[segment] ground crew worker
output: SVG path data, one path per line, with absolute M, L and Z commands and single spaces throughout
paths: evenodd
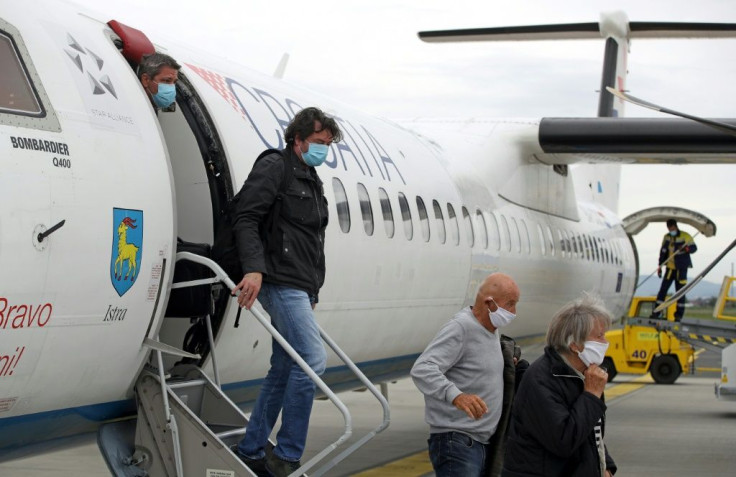
M 666 223 L 668 232 L 663 239 L 658 262 L 657 275 L 662 278 L 662 265 L 665 270 L 655 307 L 663 303 L 670 287 L 674 281 L 676 292 L 687 284 L 687 269 L 692 267 L 690 254 L 698 251 L 692 237 L 686 232 L 679 230 L 676 220 L 670 218 Z M 675 314 L 675 320 L 680 321 L 683 316 L 686 299 L 683 295 L 677 302 Z M 651 314 L 653 318 L 659 318 L 661 312 Z

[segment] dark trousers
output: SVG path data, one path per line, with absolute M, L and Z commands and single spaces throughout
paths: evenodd
M 436 477 L 484 477 L 486 472 L 486 460 L 488 452 L 488 444 L 483 444 L 460 432 L 432 433 L 428 442 L 429 455 Z
M 679 291 L 687 282 L 687 268 L 679 269 L 673 269 L 665 268 L 665 274 L 662 280 L 661 286 L 656 299 L 656 306 L 660 305 L 664 301 L 669 289 L 674 281 L 675 287 L 675 291 Z M 687 297 L 683 296 L 677 301 L 676 310 L 674 315 L 676 321 L 680 321 L 684 314 L 685 305 Z M 661 313 L 654 313 L 653 317 L 659 317 Z

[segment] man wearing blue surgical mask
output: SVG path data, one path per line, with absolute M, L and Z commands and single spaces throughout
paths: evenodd
M 519 288 L 511 277 L 502 273 L 495 273 L 488 276 L 479 288 L 473 306 L 462 309 L 437 334 L 414 364 L 410 374 L 416 386 L 425 395 L 425 419 L 431 428 L 428 446 L 430 459 L 437 477 L 461 476 L 468 477 L 485 476 L 491 466 L 497 465 L 491 441 L 500 440 L 495 434 L 505 427 L 503 416 L 505 385 L 505 359 L 500 329 L 515 319 L 516 307 L 520 297 Z
M 240 291 L 238 301 L 240 306 L 249 309 L 257 299 L 270 316 L 272 324 L 317 375 L 322 375 L 326 365 L 326 354 L 313 313 L 325 276 L 324 238 L 329 215 L 322 182 L 315 168 L 325 161 L 331 144 L 340 140 L 342 135 L 337 122 L 316 107 L 310 107 L 298 112 L 285 131 L 286 149 L 265 151 L 259 156 L 234 203 L 233 226 L 243 277 L 232 292 Z M 305 444 L 315 390 L 315 385 L 279 344 L 273 341 L 270 367 L 257 399 L 243 439 L 234 450 L 244 463 L 258 475 L 286 476 L 298 469 Z M 280 412 L 282 417 L 273 452 L 266 453 L 267 443 Z
M 160 53 L 155 53 L 144 56 L 138 68 L 138 75 L 141 83 L 148 96 L 150 101 L 155 110 L 170 108 L 176 98 L 176 89 L 175 85 L 178 80 L 178 72 L 181 67 L 173 58 L 168 55 Z

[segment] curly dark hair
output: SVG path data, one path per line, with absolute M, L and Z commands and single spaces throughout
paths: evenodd
M 286 143 L 293 146 L 296 136 L 303 140 L 314 133 L 325 129 L 329 130 L 333 137 L 333 142 L 339 142 L 342 138 L 342 133 L 337 123 L 334 118 L 328 116 L 318 108 L 314 107 L 307 107 L 298 112 L 286 129 L 285 134 Z M 322 129 L 315 130 L 315 122 L 320 122 Z
M 167 66 L 176 70 L 180 69 L 181 65 L 177 63 L 175 59 L 166 54 L 160 53 L 152 53 L 154 54 L 145 55 L 138 67 L 138 77 L 141 78 L 143 74 L 147 74 L 152 79 L 158 74 L 163 66 Z

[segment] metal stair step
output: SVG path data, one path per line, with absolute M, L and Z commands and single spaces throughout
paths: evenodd
M 173 390 L 185 389 L 191 387 L 202 386 L 206 384 L 206 380 L 202 379 L 196 379 L 192 380 L 177 382 L 167 382 L 168 387 Z
M 225 431 L 219 432 L 215 434 L 219 439 L 224 440 L 231 437 L 237 436 L 241 436 L 245 435 L 246 428 L 242 427 L 240 428 L 232 429 Z

